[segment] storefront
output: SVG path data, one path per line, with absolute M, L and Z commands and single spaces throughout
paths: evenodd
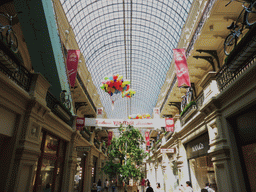
M 208 155 L 209 145 L 209 139 L 208 132 L 201 135 L 195 139 L 191 141 L 186 144 L 186 149 L 188 161 L 190 176 L 190 180 L 191 180 L 194 191 L 201 191 L 202 188 L 204 188 L 206 183 L 210 183 L 212 187 L 212 188 L 216 188 L 216 184 L 214 170 L 213 164 L 212 164 L 210 156 Z
M 78 146 L 77 148 L 76 146 L 77 155 L 77 159 L 76 170 L 74 178 L 74 190 L 78 192 L 83 191 L 84 191 L 85 187 L 85 180 L 87 169 L 87 164 L 88 164 L 87 160 L 88 156 L 88 152 L 90 151 L 90 146 Z
M 41 153 L 38 160 L 33 182 L 33 191 L 36 192 L 40 192 L 50 188 L 52 192 L 53 191 L 61 191 L 62 180 L 63 172 L 63 167 L 66 148 L 66 143 L 62 140 L 53 135 L 52 135 L 46 131 L 42 131 L 41 134 Z
M 246 187 L 247 187 L 247 191 L 256 191 L 256 179 L 255 175 L 256 171 L 256 138 L 255 140 L 256 131 L 255 127 L 256 123 L 256 111 L 255 106 L 253 106 L 240 113 L 234 117 L 232 117 L 229 121 L 233 126 L 237 145 L 241 163 L 242 169 L 244 175 Z

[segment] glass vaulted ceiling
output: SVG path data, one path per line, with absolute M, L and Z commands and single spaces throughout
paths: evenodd
M 152 115 L 153 109 L 155 106 L 162 86 L 165 80 L 173 55 L 172 49 L 176 47 L 191 4 L 193 0 L 61 0 L 63 8 L 76 36 L 76 39 L 83 55 L 88 69 L 91 74 L 93 81 L 98 90 L 103 105 L 107 114 L 108 118 L 126 118 L 131 114 L 141 114 L 148 113 Z M 131 86 L 136 92 L 133 98 L 129 99 L 121 97 L 115 101 L 114 109 L 112 112 L 110 96 L 99 88 L 104 77 L 116 74 L 123 75 L 124 79 L 130 80 Z

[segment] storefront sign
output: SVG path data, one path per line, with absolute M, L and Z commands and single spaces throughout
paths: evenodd
M 80 146 L 76 147 L 76 150 L 80 152 L 87 152 L 91 150 L 91 147 L 89 146 Z
M 102 108 L 97 108 L 97 115 L 102 115 L 103 113 L 103 108 L 101 107 Z
M 161 153 L 175 153 L 175 148 L 169 148 L 167 149 L 161 149 Z
M 193 146 L 192 147 L 192 152 L 196 152 L 197 151 L 205 149 L 204 148 L 204 144 L 202 143 L 198 143 L 200 144 L 197 144 Z
M 82 118 L 78 117 L 76 120 L 76 126 L 77 130 L 81 130 L 83 128 L 85 124 L 84 125 L 85 121 L 84 118 Z
M 193 158 L 195 158 L 201 156 L 206 155 L 209 149 L 209 138 L 208 133 L 205 133 L 194 140 L 186 144 L 187 157 L 188 159 Z
M 167 132 L 174 132 L 174 122 L 173 118 L 166 118 L 165 120 L 166 128 L 165 128 Z

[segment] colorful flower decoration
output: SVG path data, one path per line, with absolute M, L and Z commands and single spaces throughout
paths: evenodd
M 114 94 L 117 94 L 121 92 L 128 91 L 130 87 L 130 81 L 125 81 L 123 80 L 123 76 L 118 74 L 109 77 L 105 77 L 100 88 L 106 92 L 111 96 Z
M 122 92 L 122 98 L 126 97 L 129 98 L 133 97 L 136 92 L 137 91 L 135 91 L 131 89 L 127 90 L 129 91 Z
M 151 119 L 151 118 L 150 114 L 146 113 L 148 114 L 144 114 L 140 115 L 142 114 L 138 114 L 136 115 L 137 114 L 129 115 L 128 118 L 131 119 Z

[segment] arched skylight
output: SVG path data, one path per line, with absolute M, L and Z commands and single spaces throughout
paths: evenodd
M 95 0 L 61 0 L 63 8 L 76 36 L 81 52 L 85 58 L 87 67 L 92 76 L 93 82 L 97 88 L 103 105 L 106 111 L 108 118 L 126 118 L 131 114 L 142 114 L 147 113 L 151 114 L 155 106 L 162 86 L 165 80 L 173 55 L 172 49 L 176 47 L 191 4 L 193 0 Z M 119 74 L 131 81 L 131 88 L 137 92 L 132 99 L 122 98 L 118 99 L 115 103 L 114 111 L 111 108 L 111 101 L 109 95 L 99 88 L 104 77 L 115 74 Z

